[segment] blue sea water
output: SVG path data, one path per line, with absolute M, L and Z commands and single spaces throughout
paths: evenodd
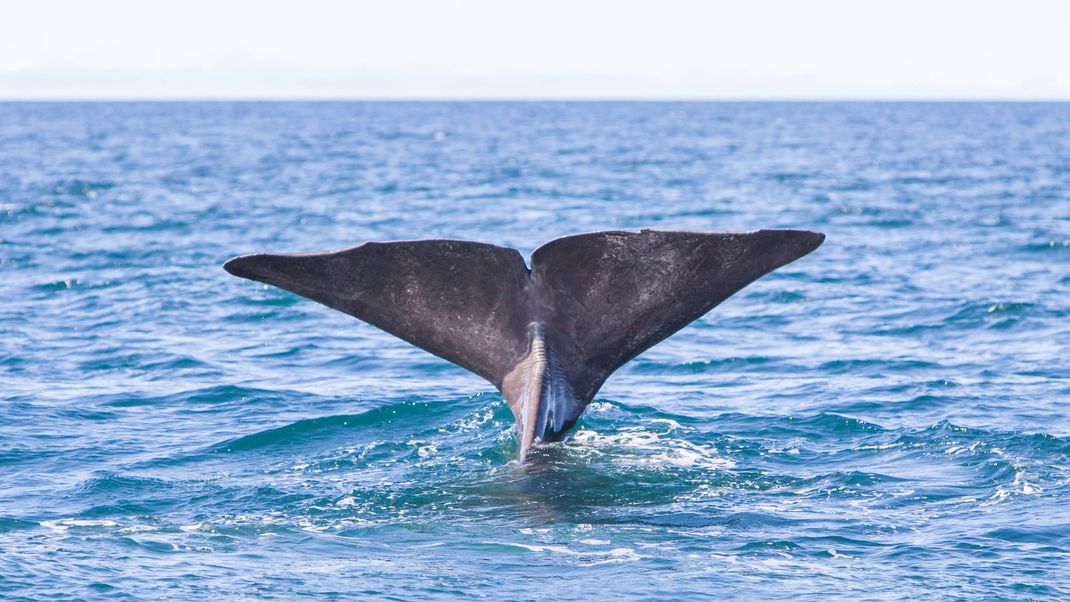
M 714 598 L 1049 599 L 1070 597 L 1070 104 L 729 103 L 517 103 L 0 103 L 0 599 L 238 599 L 277 598 L 702 600 Z M 227 275 L 220 264 L 237 253 L 321 250 L 372 241 L 456 236 L 531 250 L 554 237 L 597 229 L 641 228 L 720 230 L 799 227 L 827 233 L 824 247 L 746 288 L 696 323 L 634 360 L 609 380 L 568 441 L 541 449 L 537 464 L 518 466 L 511 413 L 489 383 L 340 313 L 288 293 Z

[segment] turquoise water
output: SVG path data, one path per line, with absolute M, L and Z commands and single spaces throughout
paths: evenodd
M 274 103 L 0 104 L 0 599 L 381 598 L 593 599 L 823 598 L 1046 599 L 1070 596 L 1070 104 Z M 696 323 L 634 360 L 609 380 L 569 441 L 542 448 L 532 466 L 517 466 L 511 412 L 488 383 L 342 314 L 284 292 L 229 276 L 219 266 L 232 255 L 260 251 L 312 251 L 370 241 L 455 236 L 531 250 L 554 237 L 600 228 L 726 229 L 809 228 L 829 235 L 821 249 L 750 286 Z

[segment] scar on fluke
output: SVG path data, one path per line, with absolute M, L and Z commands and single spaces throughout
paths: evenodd
M 822 233 L 791 230 L 760 230 L 748 232 L 700 232 L 643 230 L 594 232 L 558 238 L 533 251 L 530 270 L 518 250 L 488 244 L 456 240 L 370 242 L 346 249 L 311 253 L 246 255 L 226 261 L 224 268 L 234 275 L 280 287 L 356 317 L 486 379 L 501 391 L 516 419 L 520 441 L 519 458 L 523 461 L 533 443 L 560 440 L 572 427 L 608 377 L 623 364 L 695 320 L 756 279 L 813 251 L 825 240 Z

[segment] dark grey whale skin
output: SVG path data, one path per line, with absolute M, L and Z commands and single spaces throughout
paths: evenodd
M 760 230 L 748 232 L 701 232 L 644 230 L 595 232 L 558 238 L 533 251 L 530 270 L 517 250 L 488 244 L 455 240 L 428 240 L 366 243 L 350 248 L 315 253 L 246 255 L 232 259 L 223 266 L 231 274 L 280 287 L 356 317 L 485 378 L 501 390 L 512 407 L 522 433 L 521 399 L 525 390 L 539 398 L 538 423 L 525 446 L 522 435 L 521 459 L 532 441 L 560 439 L 575 422 L 608 377 L 623 364 L 701 316 L 754 280 L 813 251 L 825 240 L 822 233 L 792 230 Z M 536 369 L 540 372 L 517 380 L 515 374 Z M 532 363 L 538 337 L 539 361 Z

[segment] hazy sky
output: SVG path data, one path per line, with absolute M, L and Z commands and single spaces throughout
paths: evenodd
M 10 0 L 0 4 L 0 98 L 924 98 L 1070 99 L 1070 1 L 855 0 L 621 1 L 560 1 L 292 0 L 287 2 L 231 0 L 138 1 Z

